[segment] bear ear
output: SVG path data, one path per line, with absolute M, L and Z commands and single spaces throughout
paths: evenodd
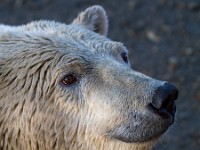
M 106 13 L 103 7 L 96 5 L 88 8 L 84 11 L 80 13 L 76 19 L 71 23 L 76 24 L 78 24 L 83 26 L 89 29 L 90 30 L 105 36 L 107 36 L 108 28 L 108 21 Z

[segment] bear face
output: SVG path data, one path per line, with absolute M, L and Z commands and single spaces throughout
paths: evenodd
M 99 6 L 93 6 L 80 13 L 78 17 L 69 25 L 59 23 L 51 21 L 40 21 L 21 26 L 13 27 L 2 25 L 0 27 L 0 113 L 0 147 L 3 149 L 105 149 L 132 149 L 145 150 L 150 149 L 159 138 L 168 128 L 174 122 L 175 106 L 174 101 L 177 97 L 177 92 L 176 88 L 164 81 L 159 81 L 133 70 L 130 66 L 127 55 L 128 51 L 122 43 L 113 41 L 107 38 L 108 23 L 106 14 L 103 8 Z

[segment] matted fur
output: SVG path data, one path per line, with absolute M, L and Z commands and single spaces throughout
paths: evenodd
M 164 84 L 165 82 L 156 80 L 135 71 L 121 58 L 121 53 L 127 53 L 127 49 L 121 43 L 112 41 L 106 37 L 108 28 L 108 23 L 106 14 L 103 8 L 99 6 L 94 6 L 87 9 L 83 12 L 69 25 L 51 21 L 38 21 L 17 27 L 4 25 L 0 25 L 0 132 L 0 149 L 31 150 L 49 150 L 53 149 L 62 150 L 66 149 L 75 150 L 79 149 L 88 150 L 150 150 L 158 139 L 158 135 L 167 129 L 169 125 L 159 117 L 146 109 L 147 104 L 151 102 L 152 94 L 157 87 Z M 72 85 L 66 86 L 61 83 L 62 78 L 67 74 L 72 74 L 76 76 L 77 82 Z M 131 140 L 131 142 L 125 142 L 115 138 L 115 135 L 121 135 Z M 133 142 L 135 141 L 144 141 L 142 142 Z

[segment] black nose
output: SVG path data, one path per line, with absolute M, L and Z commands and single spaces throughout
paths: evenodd
M 171 84 L 167 83 L 164 84 L 164 85 L 157 88 L 154 93 L 152 103 L 150 104 L 153 109 L 154 109 L 157 114 L 165 118 L 169 117 L 171 115 L 175 116 L 174 115 L 176 110 L 176 106 L 174 102 L 177 99 L 178 95 L 178 91 L 176 87 Z

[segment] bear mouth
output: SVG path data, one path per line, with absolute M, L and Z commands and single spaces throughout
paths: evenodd
M 113 138 L 118 140 L 122 142 L 129 143 L 134 143 L 143 144 L 144 143 L 158 140 L 167 130 L 168 129 L 164 130 L 161 132 L 157 134 L 144 138 L 139 139 L 137 138 L 132 138 L 128 137 L 130 138 L 120 135 L 114 135 Z
M 136 126 L 132 125 L 134 124 L 133 122 L 129 122 L 129 123 L 125 125 L 119 126 L 113 130 L 109 132 L 111 136 L 111 138 L 113 138 L 126 143 L 139 143 L 141 144 L 147 142 L 155 141 L 159 139 L 168 129 L 174 122 L 174 117 L 172 116 L 164 119 L 160 117 L 155 120 L 153 120 L 144 121 L 145 119 L 142 121 L 140 125 Z

